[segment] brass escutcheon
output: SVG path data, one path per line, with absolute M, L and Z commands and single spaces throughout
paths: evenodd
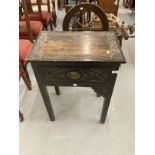
M 70 71 L 66 73 L 67 78 L 74 80 L 76 80 L 80 79 L 82 75 L 80 75 L 82 74 L 77 71 Z

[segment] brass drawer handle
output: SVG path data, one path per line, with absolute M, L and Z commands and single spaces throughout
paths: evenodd
M 82 74 L 80 72 L 76 71 L 68 71 L 66 74 L 67 78 L 73 80 L 79 80 L 82 76 Z

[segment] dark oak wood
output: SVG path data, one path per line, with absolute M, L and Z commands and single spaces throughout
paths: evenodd
M 122 63 L 125 63 L 125 59 L 121 49 L 118 42 L 115 32 L 96 32 L 88 31 L 86 32 L 42 32 L 36 41 L 32 49 L 27 58 L 27 62 L 31 62 L 33 70 L 37 80 L 47 111 L 51 120 L 55 120 L 54 112 L 51 104 L 49 96 L 46 87 L 47 86 L 71 86 L 90 87 L 96 92 L 98 96 L 102 96 L 105 98 L 100 121 L 102 123 L 104 123 L 106 118 L 114 86 L 119 68 Z M 57 95 L 60 91 L 56 88 Z

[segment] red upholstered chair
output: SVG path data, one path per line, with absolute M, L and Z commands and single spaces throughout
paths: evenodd
M 21 76 L 26 85 L 28 89 L 28 90 L 32 90 L 31 83 L 27 70 L 26 66 L 25 61 L 26 58 L 33 45 L 29 40 L 25 40 L 21 39 L 19 41 L 19 80 Z M 24 118 L 23 114 L 19 111 L 19 115 L 21 123 L 24 119 Z
M 53 7 L 52 11 L 51 12 L 50 5 L 50 1 L 48 0 L 46 0 L 46 2 L 41 1 L 43 0 L 37 0 L 34 2 L 29 1 L 31 0 L 27 0 L 26 6 L 27 5 L 29 19 L 33 21 L 41 21 L 43 24 L 45 29 L 47 30 L 48 26 L 49 23 L 50 25 L 51 30 L 53 30 L 52 25 L 53 22 L 54 26 L 56 26 L 56 18 L 55 7 Z M 25 15 L 23 15 L 20 20 L 26 20 Z M 42 7 L 43 6 L 44 6 L 47 8 L 47 12 L 45 9 L 43 12 Z M 36 6 L 37 6 L 37 10 L 32 9 Z M 53 0 L 52 4 L 54 4 L 54 2 Z M 52 5 L 54 6 L 55 6 L 56 5 Z M 22 5 L 23 7 L 23 4 Z
M 28 9 L 26 4 L 27 2 L 26 0 L 22 0 L 22 3 L 24 12 L 22 12 L 21 4 L 19 7 L 20 9 L 19 19 L 22 19 L 20 18 L 24 15 L 26 20 L 24 21 L 19 21 L 19 38 L 22 39 L 30 39 L 32 43 L 34 38 L 35 39 L 36 39 L 40 32 L 41 30 L 42 32 L 43 26 L 43 25 L 41 21 L 30 21 L 28 13 Z
M 32 42 L 28 41 L 30 40 L 20 39 L 19 42 L 19 80 L 21 76 L 26 85 L 28 89 L 28 90 L 32 90 L 31 83 L 28 73 L 26 66 L 25 59 L 26 61 L 26 58 L 30 51 L 33 45 Z M 24 119 L 24 118 L 23 114 L 19 111 L 19 115 L 21 123 Z M 60 91 L 58 87 L 59 86 L 55 86 L 55 90 L 57 95 L 60 95 Z
M 30 23 L 30 27 L 31 31 L 33 40 L 34 39 L 36 39 L 39 34 L 42 30 L 43 28 L 43 24 L 39 21 L 32 21 L 28 22 Z M 26 21 L 20 21 L 19 24 L 19 38 L 22 39 L 29 39 L 30 37 L 30 33 L 28 29 L 28 27 Z
M 27 56 L 33 45 L 29 40 L 21 39 L 19 41 L 19 62 L 20 60 L 19 65 L 19 69 L 20 73 L 19 76 L 22 77 L 26 85 L 29 90 L 32 90 L 30 79 L 26 68 L 25 60 Z

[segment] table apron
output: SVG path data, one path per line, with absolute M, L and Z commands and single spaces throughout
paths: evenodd
M 73 66 L 75 67 L 69 66 L 55 66 L 48 64 L 41 64 L 37 65 L 33 65 L 34 72 L 36 72 L 37 77 L 36 77 L 39 82 L 44 85 L 51 86 L 59 85 L 60 86 L 84 86 L 98 85 L 107 86 L 113 74 L 118 71 L 118 68 L 114 68 L 113 66 L 100 67 L 96 67 L 92 66 L 87 67 Z

